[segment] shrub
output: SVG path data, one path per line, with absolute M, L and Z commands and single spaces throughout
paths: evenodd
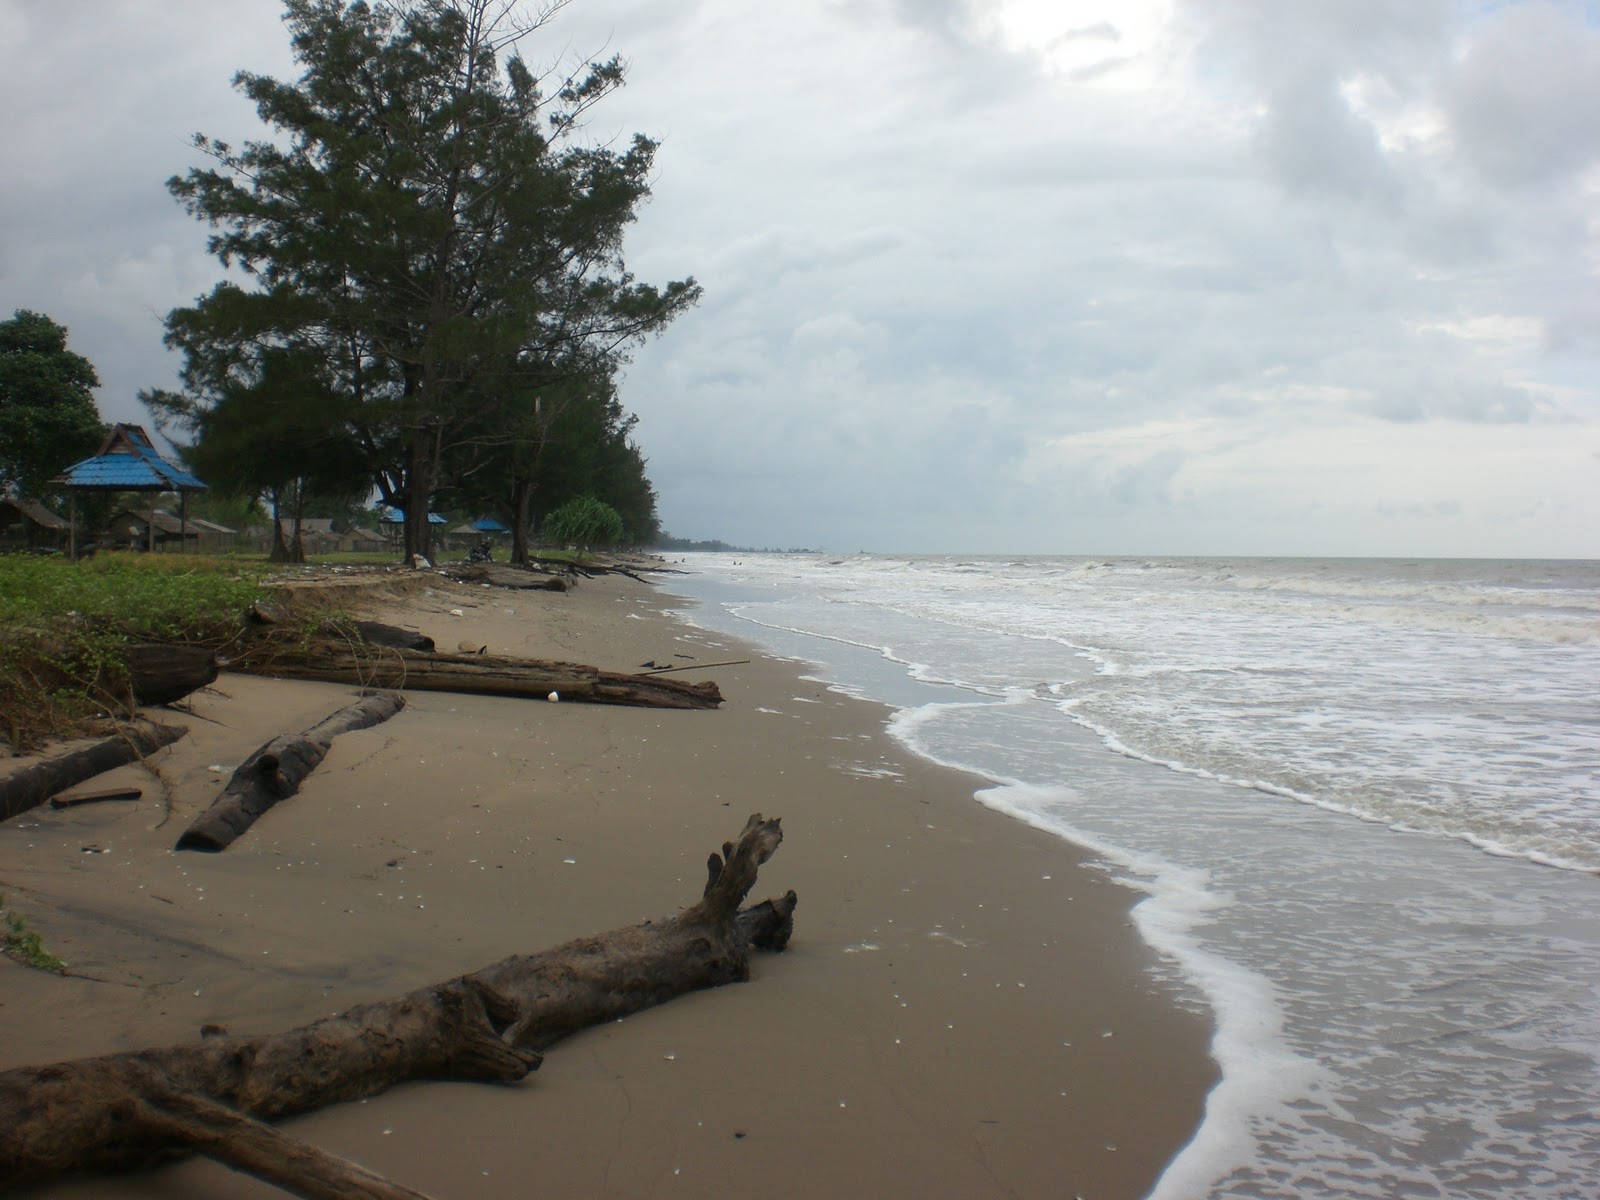
M 615 545 L 623 540 L 624 530 L 622 519 L 611 506 L 591 496 L 584 496 L 567 501 L 546 518 L 543 529 L 545 539 L 550 542 L 581 545 Z

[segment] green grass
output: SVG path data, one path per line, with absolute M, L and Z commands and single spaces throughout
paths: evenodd
M 201 643 L 222 646 L 239 632 L 241 613 L 259 596 L 263 579 L 270 573 L 266 565 L 193 556 L 106 553 L 75 564 L 56 558 L 0 554 L 0 731 L 17 751 L 30 748 L 49 735 L 76 733 L 86 721 L 114 708 L 119 681 L 125 678 L 117 649 L 128 640 Z
M 269 570 L 264 563 L 190 556 L 108 553 L 74 564 L 57 557 L 0 555 L 0 627 L 50 627 L 65 623 L 107 624 L 126 634 L 169 639 L 237 620 L 239 612 L 255 599 Z
M 65 970 L 67 964 L 46 950 L 38 933 L 29 929 L 21 916 L 7 907 L 4 895 L 0 895 L 0 952 L 21 964 L 38 969 L 59 973 Z

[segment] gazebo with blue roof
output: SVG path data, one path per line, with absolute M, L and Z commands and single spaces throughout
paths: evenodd
M 115 425 L 97 454 L 70 467 L 55 482 L 70 494 L 71 556 L 76 561 L 76 493 L 83 491 L 177 492 L 180 500 L 180 528 L 187 529 L 186 500 L 188 492 L 207 490 L 208 485 L 159 454 L 147 432 L 139 425 L 119 423 Z M 154 549 L 154 526 L 150 525 L 150 548 Z

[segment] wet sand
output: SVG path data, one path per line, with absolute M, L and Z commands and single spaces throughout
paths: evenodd
M 248 753 L 277 733 L 306 728 L 352 698 L 348 687 L 225 675 L 181 717 L 191 734 L 151 761 L 96 781 L 140 783 L 144 800 L 33 812 L 0 825 L 0 888 L 73 972 L 60 978 L 0 960 L 0 1067 L 192 1039 L 206 1022 L 240 1033 L 283 1028 L 568 939 L 669 914 L 698 898 L 706 856 L 757 811 L 783 817 L 786 838 L 751 898 L 798 891 L 794 941 L 786 954 L 756 956 L 751 981 L 685 998 L 557 1044 L 524 1085 L 419 1084 L 288 1122 L 292 1132 L 440 1199 L 525 1196 L 994 1197 L 1140 1198 L 1195 1128 L 1213 1075 L 1205 1015 L 1183 1010 L 1154 975 L 1126 911 L 1137 898 L 1067 843 L 976 804 L 977 779 L 921 762 L 883 733 L 885 710 L 802 678 L 803 668 L 668 619 L 671 595 L 624 577 L 586 580 L 568 594 L 477 588 L 435 578 L 372 614 L 456 644 L 633 670 L 644 664 L 753 658 L 750 664 L 681 672 L 682 679 L 716 678 L 728 702 L 718 712 L 675 712 L 416 692 L 393 721 L 341 737 L 308 783 L 223 854 L 173 853 L 171 844 Z M 201 1160 L 134 1176 L 65 1181 L 22 1193 L 38 1197 L 271 1197 L 281 1193 Z

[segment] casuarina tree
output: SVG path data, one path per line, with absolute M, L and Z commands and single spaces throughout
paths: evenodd
M 198 134 L 194 143 L 213 163 L 168 182 L 171 193 L 214 229 L 210 248 L 233 275 L 195 303 L 168 315 L 168 342 L 185 353 L 182 394 L 151 397 L 159 411 L 204 432 L 203 414 L 225 398 L 255 389 L 272 356 L 300 357 L 325 393 L 328 436 L 359 447 L 367 476 L 386 502 L 405 510 L 407 553 L 430 553 L 428 511 L 451 447 L 503 414 L 508 427 L 526 423 L 527 388 L 493 386 L 491 377 L 593 362 L 663 328 L 699 297 L 692 279 L 655 287 L 632 278 L 622 259 L 623 233 L 648 193 L 656 143 L 637 135 L 621 150 L 581 144 L 581 115 L 623 83 L 624 65 L 615 57 L 554 81 L 535 76 L 518 49 L 561 5 L 527 18 L 505 0 L 429 0 L 377 5 L 329 0 L 288 0 L 285 18 L 302 75 L 292 83 L 243 72 L 234 81 L 276 136 L 234 147 Z

